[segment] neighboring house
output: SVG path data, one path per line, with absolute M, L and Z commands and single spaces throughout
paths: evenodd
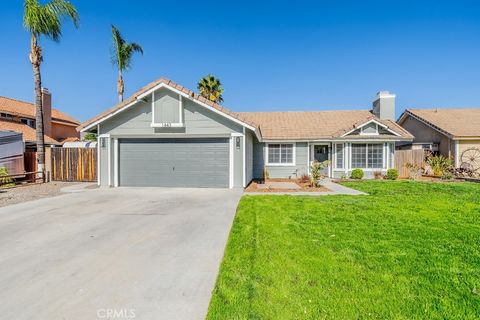
M 7 130 L 22 133 L 26 148 L 30 150 L 36 150 L 35 112 L 35 105 L 31 103 L 25 102 L 10 98 L 0 96 L 0 130 Z M 42 92 L 44 119 L 44 123 L 45 145 L 61 145 L 64 140 L 70 138 L 79 139 L 79 134 L 76 128 L 80 123 L 75 119 L 56 109 L 52 108 L 52 100 L 50 92 L 44 88 Z
M 78 129 L 83 132 L 97 133 L 99 138 L 99 184 L 103 186 L 223 187 L 245 187 L 253 178 L 263 178 L 264 168 L 268 171 L 271 178 L 294 178 L 309 173 L 309 163 L 314 160 L 331 160 L 331 164 L 324 172 L 331 177 L 348 176 L 353 168 L 363 168 L 369 178 L 376 171 L 385 171 L 393 166 L 395 142 L 412 141 L 413 137 L 394 122 L 394 95 L 381 92 L 374 103 L 374 112 L 377 116 L 368 111 L 276 112 L 235 113 L 169 80 L 161 78 L 138 91 L 122 103 L 82 124 Z
M 472 165 L 477 170 L 480 166 L 480 108 L 458 109 L 442 109 L 406 109 L 399 119 L 397 123 L 413 134 L 415 138 L 411 144 L 400 144 L 398 148 L 405 149 L 424 149 L 439 153 L 454 160 L 456 167 Z
M 10 131 L 0 131 L 0 168 L 5 168 L 9 174 L 20 174 L 25 172 L 24 161 L 24 146 L 22 137 L 21 133 Z

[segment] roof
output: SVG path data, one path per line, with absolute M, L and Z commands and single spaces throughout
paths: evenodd
M 256 128 L 256 124 L 242 118 L 239 114 L 228 109 L 218 104 L 213 102 L 194 92 L 166 78 L 163 77 L 159 79 L 150 83 L 134 93 L 129 98 L 100 114 L 81 124 L 76 130 L 81 130 L 110 115 L 132 103 L 136 101 L 138 97 L 152 89 L 162 84 L 164 84 L 184 93 L 190 97 L 195 101 L 205 104 L 239 121 Z
M 480 137 L 480 108 L 474 108 L 452 109 L 454 108 L 444 109 L 439 108 L 437 109 L 406 109 L 398 121 L 401 124 L 404 120 L 406 115 L 413 115 L 429 125 L 433 126 L 447 134 L 453 137 Z
M 18 100 L 6 97 L 0 96 L 0 112 L 6 112 L 16 116 L 24 117 L 28 118 L 35 119 L 35 105 L 31 103 Z M 81 123 L 75 119 L 56 109 L 52 108 L 52 120 L 57 121 L 66 122 L 74 125 L 78 125 Z
M 261 130 L 263 138 L 267 140 L 313 140 L 338 138 L 350 131 L 359 127 L 369 121 L 374 120 L 384 125 L 399 135 L 401 139 L 413 139 L 413 136 L 407 131 L 392 121 L 388 120 L 381 120 L 374 116 L 370 111 L 364 110 L 336 110 L 332 111 L 316 111 L 294 112 L 251 112 L 239 113 L 244 117 L 258 124 Z M 393 138 L 390 136 L 386 135 L 382 138 Z M 367 138 L 363 135 L 362 138 Z M 379 136 L 374 137 L 379 139 Z
M 0 130 L 5 131 L 13 131 L 24 134 L 23 135 L 23 140 L 29 142 L 35 142 L 36 140 L 36 131 L 32 128 L 25 124 L 17 122 L 4 120 L 0 120 Z M 59 144 L 59 142 L 52 138 L 46 135 L 45 136 L 45 144 Z
M 130 105 L 146 93 L 158 86 L 164 84 L 184 93 L 197 102 L 205 104 L 256 129 L 263 139 L 282 140 L 313 140 L 325 138 L 337 138 L 353 129 L 357 128 L 370 120 L 374 120 L 384 125 L 393 131 L 397 133 L 400 137 L 395 136 L 396 139 L 405 139 L 412 140 L 413 136 L 404 129 L 392 121 L 380 120 L 367 110 L 343 111 L 279 112 L 234 112 L 218 104 L 213 102 L 194 92 L 168 79 L 163 77 L 148 84 L 120 103 L 80 125 L 77 130 L 85 129 Z M 393 136 L 387 136 L 389 139 Z

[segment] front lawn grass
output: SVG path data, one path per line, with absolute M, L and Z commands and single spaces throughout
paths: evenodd
M 480 184 L 466 183 L 428 183 L 404 181 L 363 181 L 344 184 L 370 194 L 366 196 L 334 196 L 312 197 L 284 196 L 244 196 L 239 205 L 209 309 L 208 319 L 480 319 Z

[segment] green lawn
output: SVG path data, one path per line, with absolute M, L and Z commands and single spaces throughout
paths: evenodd
M 328 196 L 320 197 L 264 196 L 244 196 L 240 202 L 208 313 L 208 319 L 480 319 L 480 184 L 466 183 L 425 183 L 405 181 L 366 181 L 345 183 L 345 185 L 367 192 L 370 196 Z

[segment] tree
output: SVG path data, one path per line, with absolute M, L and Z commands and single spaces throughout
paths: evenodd
M 36 138 L 38 167 L 38 171 L 42 172 L 42 178 L 45 165 L 44 134 L 43 112 L 42 95 L 41 91 L 42 85 L 40 67 L 43 60 L 42 49 L 39 44 L 39 37 L 44 36 L 56 42 L 59 42 L 62 34 L 62 20 L 66 19 L 70 19 L 76 27 L 78 27 L 79 17 L 75 7 L 69 2 L 65 0 L 52 0 L 48 3 L 44 5 L 40 4 L 38 0 L 24 0 L 24 12 L 23 21 L 24 27 L 28 30 L 31 35 L 31 46 L 29 56 L 30 61 L 32 65 L 34 78 L 36 117 Z
M 86 141 L 97 141 L 97 134 L 93 133 L 86 133 L 83 139 Z
M 220 103 L 224 101 L 222 95 L 223 91 L 222 85 L 219 79 L 209 74 L 201 79 L 198 83 L 197 87 L 201 95 L 207 99 L 216 103 Z
M 122 36 L 118 29 L 113 25 L 111 26 L 113 41 L 114 45 L 112 53 L 112 63 L 118 67 L 118 73 L 117 90 L 119 102 L 123 102 L 124 90 L 123 72 L 127 71 L 130 68 L 132 59 L 133 53 L 137 52 L 143 55 L 143 48 L 139 44 L 135 43 L 128 43 Z

